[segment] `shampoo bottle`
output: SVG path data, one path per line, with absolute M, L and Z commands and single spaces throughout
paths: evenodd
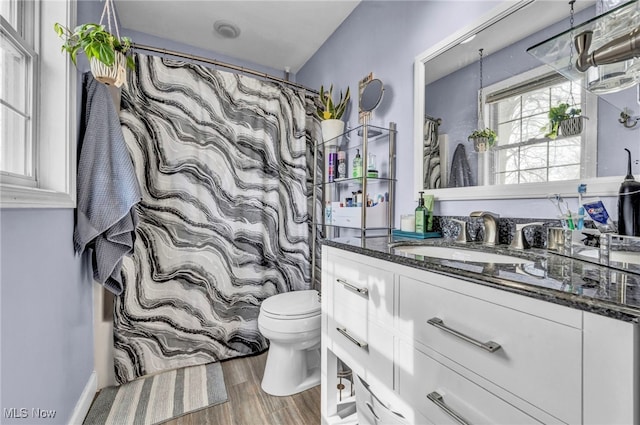
M 427 210 L 425 207 L 423 196 L 422 196 L 424 192 L 419 192 L 418 206 L 415 210 L 415 233 L 425 233 L 426 229 L 427 221 Z
M 640 236 L 640 182 L 635 181 L 633 174 L 632 176 L 631 155 L 630 149 L 625 149 L 628 154 L 628 169 L 627 174 L 619 189 L 618 210 L 618 233 L 621 235 L 636 236 Z

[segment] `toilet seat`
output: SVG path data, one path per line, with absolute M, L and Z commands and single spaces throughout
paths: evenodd
M 301 291 L 295 291 L 274 295 L 263 301 L 261 305 L 261 311 L 264 315 L 274 319 L 285 320 L 295 320 L 313 317 L 320 315 L 321 306 L 318 300 L 318 292 L 315 290 L 305 290 Z

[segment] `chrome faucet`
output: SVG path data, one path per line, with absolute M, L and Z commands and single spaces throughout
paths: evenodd
M 470 217 L 482 217 L 484 225 L 484 238 L 483 243 L 489 245 L 494 245 L 499 244 L 498 237 L 498 225 L 497 220 L 499 219 L 499 215 L 491 212 L 485 211 L 475 211 L 470 213 Z
M 517 249 L 528 249 L 531 247 L 529 243 L 526 239 L 524 233 L 524 229 L 531 226 L 541 226 L 545 223 L 539 222 L 530 222 L 532 223 L 515 224 L 515 232 L 514 237 L 510 245 L 510 248 Z
M 451 221 L 455 223 L 459 226 L 459 230 L 458 235 L 456 239 L 456 242 L 466 243 L 467 242 L 471 240 L 471 239 L 468 228 L 467 223 L 464 221 L 456 219 L 451 219 Z

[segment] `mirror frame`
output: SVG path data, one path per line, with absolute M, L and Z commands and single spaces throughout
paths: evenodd
M 414 64 L 414 192 L 423 191 L 428 194 L 432 194 L 439 200 L 518 199 L 546 198 L 550 193 L 558 193 L 565 197 L 577 197 L 577 188 L 579 184 L 584 183 L 588 184 L 588 197 L 597 196 L 617 196 L 619 186 L 624 176 L 605 177 L 554 182 L 514 184 L 510 185 L 474 186 L 451 188 L 429 189 L 423 188 L 423 133 L 425 109 L 425 64 L 445 51 L 457 45 L 471 36 L 489 27 L 496 22 L 532 3 L 537 0 L 521 0 L 516 2 L 510 1 L 504 1 L 482 17 L 439 42 L 416 57 Z

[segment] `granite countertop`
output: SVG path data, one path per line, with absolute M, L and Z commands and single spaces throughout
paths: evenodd
M 640 323 L 640 275 L 564 256 L 542 249 L 517 250 L 509 249 L 508 245 L 491 247 L 477 243 L 469 243 L 461 244 L 449 239 L 405 240 L 394 240 L 390 243 L 386 236 L 364 239 L 354 238 L 338 240 L 322 240 L 322 245 L 329 246 L 399 264 L 459 278 L 479 284 L 562 305 L 629 322 Z M 408 245 L 430 245 L 446 247 L 455 247 L 467 250 L 478 250 L 517 257 L 531 261 L 526 264 L 505 263 L 501 264 L 433 258 L 406 253 L 394 248 L 397 244 Z

